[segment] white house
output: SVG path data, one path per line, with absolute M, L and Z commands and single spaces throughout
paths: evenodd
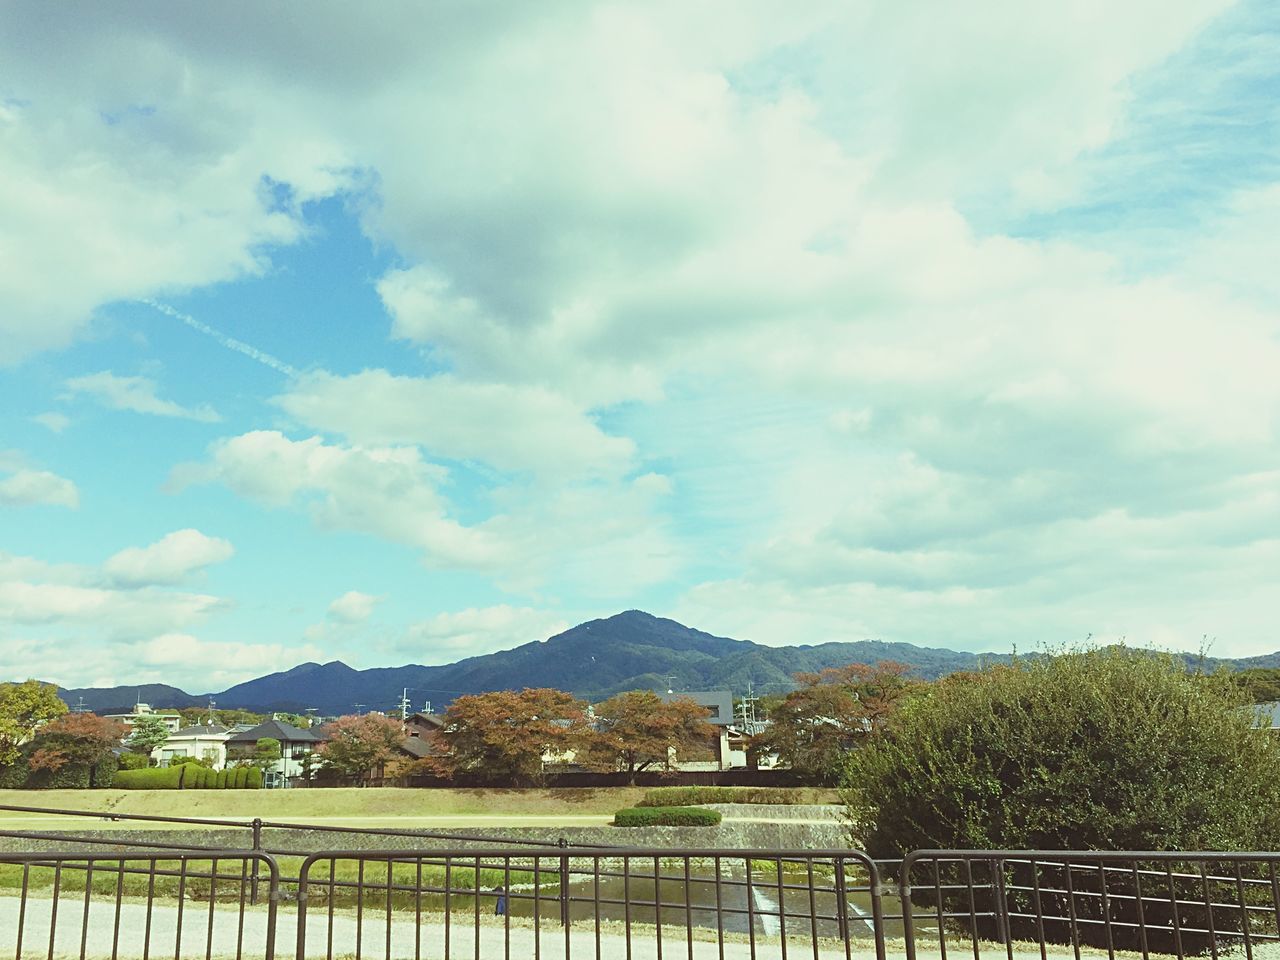
M 136 703 L 132 712 L 123 714 L 115 714 L 103 715 L 108 719 L 115 719 L 131 727 L 136 723 L 139 718 L 145 716 L 158 718 L 162 721 L 172 737 L 181 727 L 181 714 L 155 711 L 147 703 Z
M 215 724 L 184 727 L 176 732 L 171 732 L 167 741 L 153 750 L 151 756 L 158 766 L 164 767 L 169 765 L 173 759 L 180 757 L 192 757 L 211 761 L 214 769 L 223 769 L 226 765 L 226 742 L 232 735 L 232 730 Z

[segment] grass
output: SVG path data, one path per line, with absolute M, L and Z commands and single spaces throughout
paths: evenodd
M 249 791 L 0 790 L 0 804 L 74 809 L 106 813 L 236 819 L 306 819 L 320 821 L 336 818 L 364 818 L 381 820 L 385 826 L 399 819 L 466 817 L 564 817 L 610 817 L 617 809 L 636 805 L 645 789 L 623 787 L 568 789 L 461 789 L 340 788 Z M 0 823 L 39 817 L 0 809 Z M 40 829 L 49 822 L 42 818 Z

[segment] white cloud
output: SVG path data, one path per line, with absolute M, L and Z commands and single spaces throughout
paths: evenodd
M 143 548 L 132 547 L 122 550 L 111 557 L 104 564 L 103 570 L 114 582 L 128 586 L 151 584 L 174 584 L 182 582 L 195 572 L 213 564 L 224 562 L 232 557 L 234 550 L 231 543 L 221 538 L 210 537 L 194 529 L 184 529 L 167 534 L 155 543 Z
M 613 475 L 625 471 L 635 452 L 630 440 L 606 435 L 581 409 L 553 391 L 537 386 L 470 382 L 445 373 L 428 378 L 398 377 L 381 370 L 368 370 L 346 378 L 319 371 L 304 377 L 276 402 L 309 428 L 339 434 L 361 445 L 418 444 L 434 457 L 483 463 L 504 471 L 532 471 L 541 476 L 562 478 L 585 474 Z
M 570 624 L 557 614 L 532 608 L 497 605 L 438 614 L 410 626 L 397 647 L 418 663 L 448 663 L 463 655 L 472 656 L 511 648 L 521 644 L 545 639 L 568 628 Z
M 13 506 L 52 505 L 76 509 L 79 505 L 79 492 L 74 482 L 51 472 L 27 469 L 19 469 L 0 480 L 0 504 Z
M 52 411 L 39 414 L 31 417 L 31 420 L 45 427 L 55 434 L 63 432 L 71 423 L 70 418 L 61 413 Z
M 204 405 L 194 408 L 188 408 L 157 396 L 158 384 L 149 378 L 138 376 L 126 377 L 118 376 L 107 370 L 97 373 L 67 380 L 66 387 L 74 393 L 89 395 L 109 408 L 153 415 L 188 419 L 204 422 L 216 422 L 221 418 L 210 406 Z
M 336 599 L 329 605 L 328 614 L 330 619 L 346 624 L 362 623 L 368 620 L 377 605 L 385 600 L 385 596 L 378 596 L 351 590 Z

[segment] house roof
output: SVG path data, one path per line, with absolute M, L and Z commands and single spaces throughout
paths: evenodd
M 1262 727 L 1275 730 L 1280 729 L 1280 701 L 1257 704 L 1258 721 L 1256 725 Z
M 718 726 L 727 726 L 733 723 L 733 700 L 731 692 L 726 690 L 717 690 L 713 691 L 690 691 L 658 693 L 660 699 L 669 702 L 682 698 L 690 699 L 699 705 L 709 708 L 712 712 L 707 718 L 708 723 Z
M 216 724 L 196 725 L 181 728 L 175 733 L 170 734 L 170 740 L 177 738 L 188 737 L 215 736 L 232 732 L 229 728 Z
M 417 712 L 409 716 L 406 721 L 411 723 L 415 722 L 431 726 L 440 729 L 444 727 L 446 722 L 444 717 L 438 714 Z
M 255 743 L 261 739 L 272 738 L 283 742 L 315 742 L 318 738 L 309 730 L 299 729 L 281 721 L 271 719 L 247 730 L 236 733 L 228 739 L 227 743 Z
M 431 742 L 417 737 L 405 737 L 400 744 L 400 749 L 410 756 L 419 759 L 433 755 L 438 752 Z

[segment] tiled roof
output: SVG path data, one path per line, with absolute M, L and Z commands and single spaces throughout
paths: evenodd
M 260 740 L 270 738 L 285 742 L 315 742 L 318 738 L 309 730 L 299 729 L 281 721 L 272 719 L 264 722 L 246 731 L 237 733 L 228 739 L 228 743 L 255 743 Z

